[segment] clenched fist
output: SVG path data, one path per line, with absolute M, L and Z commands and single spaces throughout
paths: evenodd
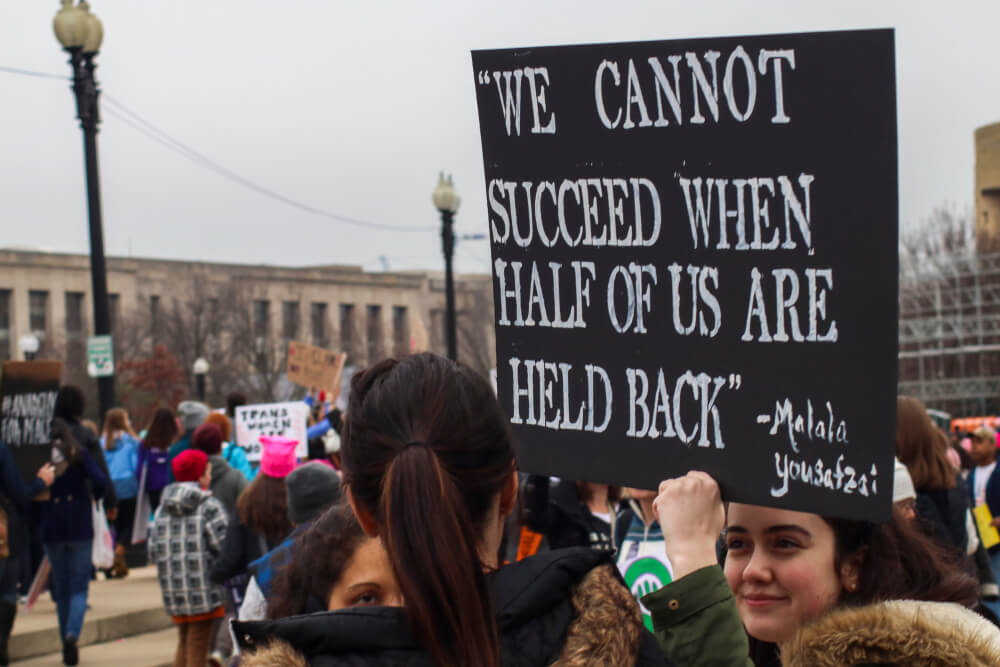
M 718 564 L 715 545 L 725 525 L 725 512 L 718 485 L 712 477 L 702 471 L 691 471 L 684 476 L 661 482 L 654 505 L 664 537 L 667 556 L 673 568 L 674 579 L 678 579 L 702 567 Z

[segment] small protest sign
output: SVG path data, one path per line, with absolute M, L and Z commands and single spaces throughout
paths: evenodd
M 328 391 L 335 391 L 340 385 L 340 379 L 346 357 L 345 353 L 337 353 L 304 343 L 293 341 L 289 341 L 286 375 L 289 381 L 311 389 L 320 389 Z
M 701 468 L 718 479 L 726 499 L 863 519 L 885 520 L 891 508 L 896 392 L 898 203 L 894 35 L 891 29 L 476 51 L 473 61 L 483 152 L 494 292 L 499 396 L 520 440 L 519 463 L 528 472 L 655 489 L 659 480 Z
M 249 461 L 259 461 L 261 457 L 260 437 L 266 435 L 280 435 L 298 440 L 296 453 L 299 458 L 305 458 L 308 454 L 308 443 L 306 438 L 308 407 L 303 401 L 249 405 L 236 408 L 235 421 L 236 444 L 244 449 Z
M 59 361 L 3 361 L 0 383 L 0 439 L 10 448 L 21 473 L 26 478 L 33 478 L 38 468 L 50 458 L 50 430 L 63 364 Z

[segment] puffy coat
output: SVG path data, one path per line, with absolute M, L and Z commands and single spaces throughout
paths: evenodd
M 501 636 L 501 653 L 504 666 L 563 665 L 664 665 L 664 660 L 653 637 L 643 628 L 637 604 L 619 577 L 610 558 L 585 547 L 545 552 L 503 567 L 490 577 L 498 628 Z M 361 607 L 278 620 L 232 624 L 242 652 L 241 667 L 300 665 L 432 665 L 430 658 L 412 634 L 403 608 Z
M 801 629 L 793 639 L 781 645 L 781 659 L 783 667 L 839 667 L 843 665 L 877 664 L 930 667 L 991 667 L 1000 664 L 1000 630 L 977 614 L 954 603 L 924 602 L 905 600 L 854 608 L 849 607 L 837 609 Z
M 173 616 L 192 616 L 210 612 L 222 606 L 224 592 L 222 587 L 212 584 L 208 574 L 210 564 L 221 552 L 228 520 L 224 507 L 210 492 L 202 490 L 196 482 L 172 483 L 165 488 L 150 531 L 148 546 L 149 558 L 156 563 L 164 603 L 167 613 Z

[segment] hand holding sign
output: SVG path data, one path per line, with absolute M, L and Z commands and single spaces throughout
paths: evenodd
M 661 482 L 654 506 L 664 538 L 667 556 L 673 568 L 673 577 L 678 579 L 700 568 L 717 564 L 716 542 L 725 525 L 725 512 L 717 483 L 708 474 L 698 471 L 692 471 L 681 477 Z

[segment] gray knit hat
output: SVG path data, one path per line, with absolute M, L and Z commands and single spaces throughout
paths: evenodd
M 319 462 L 309 462 L 298 467 L 285 477 L 287 497 L 287 512 L 290 521 L 297 525 L 308 522 L 341 497 L 340 478 L 332 467 Z
M 182 401 L 178 406 L 177 411 L 177 415 L 181 422 L 182 429 L 184 433 L 191 432 L 203 423 L 210 413 L 210 408 L 203 403 L 196 401 Z

